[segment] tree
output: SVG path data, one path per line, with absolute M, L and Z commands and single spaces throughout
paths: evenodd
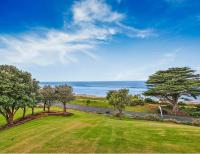
M 170 68 L 167 70 L 161 71 L 157 71 L 156 73 L 149 77 L 148 81 L 146 83 L 149 89 L 144 93 L 147 96 L 153 96 L 165 101 L 168 103 L 170 103 L 173 107 L 172 111 L 175 113 L 178 112 L 178 103 L 180 98 L 187 97 L 192 97 L 196 99 L 200 94 L 200 75 L 195 73 L 195 71 L 190 68 L 186 67 L 176 67 L 174 68 Z
M 112 90 L 108 92 L 106 97 L 109 103 L 110 104 L 114 106 L 114 108 L 118 110 L 119 111 L 118 115 L 121 116 L 123 111 L 125 108 L 125 106 L 130 104 L 132 100 L 132 96 L 130 95 L 129 94 L 129 90 L 127 89 L 122 89 L 118 90 Z
M 37 103 L 39 103 L 42 99 L 42 98 L 41 94 L 39 90 L 40 90 L 39 83 L 39 82 L 34 79 L 32 83 L 31 95 L 31 99 L 29 103 L 28 102 L 28 107 L 30 107 L 32 111 L 32 116 L 34 113 L 34 108 L 36 107 Z
M 4 116 L 6 120 L 8 125 L 12 125 L 13 123 L 13 119 L 15 114 L 18 110 L 21 107 L 29 100 L 31 93 L 31 88 L 33 79 L 32 78 L 30 73 L 22 71 L 13 66 L 7 65 L 0 65 L 0 113 Z
M 27 106 L 28 108 L 29 106 L 32 110 L 32 116 L 34 113 L 34 109 L 36 105 L 40 99 L 39 88 L 39 83 L 40 82 L 36 81 L 36 79 L 33 79 L 30 84 L 29 90 L 28 88 L 27 91 L 29 93 L 29 97 L 26 97 L 22 98 L 21 103 L 20 105 L 23 111 L 23 118 L 25 117 L 26 113 Z
M 55 92 L 55 88 L 48 85 L 49 86 L 44 86 L 41 90 L 41 92 L 40 90 L 42 97 L 43 102 L 44 100 L 44 105 L 46 105 L 48 109 L 48 112 L 50 112 L 50 107 L 52 106 L 56 99 Z
M 63 85 L 59 85 L 61 86 L 56 86 L 55 89 L 56 96 L 56 100 L 62 103 L 63 105 L 63 110 L 65 114 L 66 112 L 66 104 L 75 99 L 73 92 L 73 90 L 71 86 Z

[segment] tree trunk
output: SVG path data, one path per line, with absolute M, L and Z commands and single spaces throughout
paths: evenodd
M 179 95 L 176 95 L 176 94 L 172 96 L 172 100 L 171 103 L 173 106 L 172 111 L 175 115 L 178 111 L 178 103 Z
M 48 112 L 50 112 L 50 106 L 46 107 L 48 108 Z
M 46 103 L 44 103 L 43 107 L 43 111 L 45 111 L 46 107 Z
M 34 115 L 34 107 L 32 107 L 32 115 Z
M 66 113 L 67 108 L 66 107 L 66 103 L 63 104 L 64 113 Z
M 23 118 L 25 118 L 26 112 L 26 107 L 24 107 L 23 110 Z
M 10 126 L 14 124 L 13 118 L 14 116 L 11 112 L 6 119 L 7 121 L 7 125 Z
M 173 107 L 172 112 L 176 114 L 178 111 L 178 104 L 176 103 L 172 105 L 174 106 Z
M 117 113 L 117 117 L 120 117 L 121 119 L 122 114 L 122 110 L 120 109 L 117 110 L 120 112 Z

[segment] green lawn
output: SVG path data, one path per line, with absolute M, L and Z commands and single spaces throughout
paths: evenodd
M 71 110 L 69 110 L 75 114 L 69 117 L 60 117 L 54 116 L 44 117 L 10 129 L 0 131 L 0 153 L 8 152 L 12 153 L 15 152 L 19 153 L 34 152 L 46 153 L 53 152 L 93 152 L 169 152 L 200 152 L 200 128 L 191 126 L 173 124 L 169 123 L 125 119 L 121 120 L 115 118 Z
M 22 117 L 22 112 L 20 108 L 16 113 L 14 119 L 16 119 Z M 2 115 L 0 113 L 0 126 L 6 124 L 6 121 Z M 44 109 L 41 108 L 35 108 L 35 113 L 40 112 Z M 31 114 L 31 110 L 32 109 L 28 108 L 26 114 L 27 115 Z
M 97 107 L 109 108 L 113 108 L 113 106 L 112 106 L 107 102 L 105 98 L 78 98 L 70 103 L 75 104 L 82 105 L 86 106 Z M 156 104 L 146 104 L 142 106 L 141 105 L 135 106 L 127 106 L 125 109 L 125 110 L 130 111 L 138 112 L 155 113 L 156 111 L 157 108 L 158 110 L 158 105 Z M 90 103 L 87 104 L 87 100 L 90 100 Z
M 23 114 L 21 109 L 19 109 L 16 113 L 14 119 L 16 119 L 21 118 Z M 6 123 L 6 121 L 4 117 L 0 114 L 0 126 L 7 124 Z M 43 108 L 35 108 L 35 113 L 42 112 L 43 110 Z M 26 115 L 30 115 L 32 113 L 30 108 L 27 108 Z M 63 110 L 57 107 L 52 107 L 52 110 Z

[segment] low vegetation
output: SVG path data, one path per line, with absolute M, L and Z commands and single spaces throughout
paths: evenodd
M 72 87 L 64 85 L 54 87 L 48 86 L 40 88 L 37 81 L 33 79 L 30 73 L 22 71 L 13 66 L 5 65 L 0 65 L 0 128 L 6 124 L 13 128 L 5 129 L 0 131 L 0 153 L 24 153 L 31 152 L 35 153 L 84 152 L 102 152 L 118 153 L 127 152 L 169 152 L 200 152 L 199 141 L 200 143 L 200 131 L 199 127 L 172 124 L 179 122 L 172 119 L 167 121 L 167 123 L 159 122 L 155 122 L 161 119 L 157 116 L 148 116 L 143 118 L 143 120 L 139 120 L 121 117 L 123 110 L 141 112 L 156 113 L 158 107 L 162 102 L 163 110 L 168 114 L 172 106 L 174 112 L 178 110 L 178 104 L 180 110 L 188 114 L 198 117 L 199 113 L 199 105 L 187 105 L 178 101 L 181 96 L 190 96 L 196 98 L 199 94 L 199 75 L 194 74 L 194 71 L 188 68 L 178 68 L 170 69 L 165 72 L 161 71 L 150 77 L 147 85 L 151 88 L 145 94 L 149 96 L 155 96 L 159 98 L 159 102 L 147 97 L 145 98 L 139 95 L 132 96 L 127 89 L 109 91 L 106 98 L 95 98 L 79 96 L 75 99 Z M 115 108 L 121 118 L 111 117 L 100 115 L 86 113 L 78 111 L 70 110 L 74 115 L 69 117 L 55 116 L 62 110 L 54 105 L 59 102 L 63 104 L 62 116 L 66 116 L 66 104 L 71 103 L 90 106 L 101 107 Z M 54 116 L 42 116 L 38 119 L 33 120 L 17 126 L 13 125 L 16 119 L 25 119 L 28 115 L 37 113 L 44 114 L 42 111 L 51 112 L 47 114 Z M 199 119 L 196 119 L 191 123 L 196 126 L 200 125 Z M 160 80 L 160 76 L 163 76 L 163 80 Z M 165 104 L 170 102 L 171 106 Z M 155 120 L 154 122 L 145 120 Z
M 120 118 L 122 114 L 122 112 L 125 108 L 125 106 L 130 105 L 130 104 L 132 100 L 132 98 L 130 97 L 133 97 L 129 94 L 129 90 L 127 89 L 122 89 L 118 90 L 112 90 L 107 93 L 106 99 L 107 99 L 109 104 L 111 104 L 117 111 L 118 109 L 118 114 L 117 114 Z
M 169 123 L 158 122 L 129 119 L 121 119 L 99 115 L 69 110 L 75 115 L 68 117 L 60 117 L 54 116 L 44 117 L 6 130 L 0 131 L 0 152 L 3 153 L 58 153 L 69 152 L 76 153 L 78 152 L 103 153 L 107 152 L 112 153 L 134 152 L 149 153 L 159 153 L 163 152 L 168 153 L 200 153 L 200 131 L 199 127 L 180 125 Z

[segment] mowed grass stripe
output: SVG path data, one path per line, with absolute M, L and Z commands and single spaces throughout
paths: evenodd
M 196 127 L 169 123 L 156 122 L 139 120 L 134 120 L 126 119 L 120 120 L 116 118 L 108 117 L 101 115 L 92 114 L 78 111 L 69 110 L 75 114 L 70 117 L 59 117 L 51 116 L 31 121 L 25 124 L 6 130 L 0 132 L 0 152 L 43 152 L 47 153 L 51 152 L 55 153 L 56 152 L 170 152 L 200 152 L 200 128 Z
M 30 151 L 33 152 L 45 152 L 49 151 L 50 148 L 51 150 L 51 152 L 62 152 L 62 150 L 66 150 L 67 147 L 63 146 L 72 143 L 72 137 L 71 139 L 70 134 L 72 134 L 77 131 L 77 130 L 82 129 L 87 126 L 87 124 L 80 121 L 81 122 L 74 121 L 76 122 L 70 121 L 69 122 L 65 124 L 65 127 L 60 129 L 58 133 L 56 133 L 48 140 L 42 144 L 38 147 Z M 67 143 L 66 141 L 67 139 Z

